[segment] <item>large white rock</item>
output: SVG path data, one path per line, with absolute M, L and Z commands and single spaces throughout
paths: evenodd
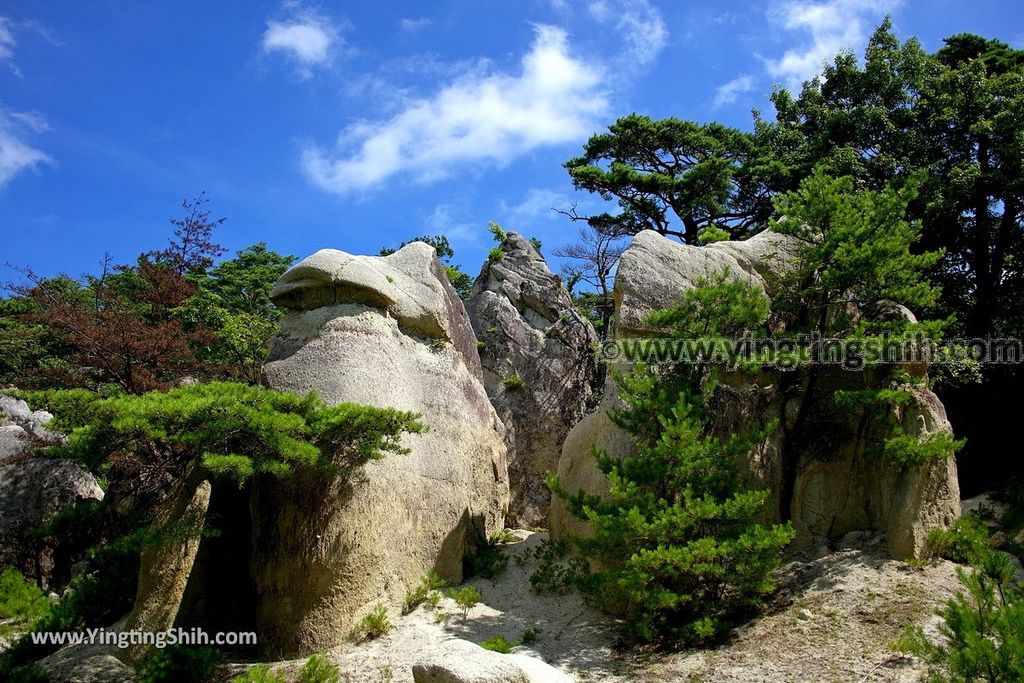
M 264 368 L 265 381 L 273 388 L 303 393 L 315 389 L 328 404 L 348 402 L 419 412 L 430 432 L 402 437 L 411 452 L 368 464 L 349 481 L 301 473 L 287 482 L 259 481 L 253 498 L 253 573 L 260 602 L 257 618 L 261 645 L 276 655 L 328 650 L 348 637 L 357 618 L 378 601 L 397 610 L 407 592 L 431 569 L 453 584 L 461 580 L 461 562 L 467 546 L 501 529 L 509 499 L 504 429 L 483 389 L 475 340 L 468 317 L 431 247 L 415 242 L 387 257 L 354 256 L 331 250 L 319 251 L 284 274 L 274 292 L 274 300 L 292 311 L 284 318 Z
M 414 683 L 573 683 L 573 677 L 549 665 L 539 658 L 517 653 L 502 654 L 490 651 L 466 640 L 454 639 L 446 642 L 426 659 L 413 665 L 412 670 Z
M 756 484 L 770 491 L 766 521 L 778 521 L 787 509 L 797 534 L 796 544 L 812 544 L 833 540 L 858 529 L 886 531 L 890 551 L 897 557 L 913 557 L 921 554 L 928 529 L 949 525 L 959 514 L 959 492 L 954 458 L 916 466 L 898 467 L 879 456 L 869 456 L 870 447 L 889 435 L 863 428 L 854 417 L 835 407 L 830 397 L 837 388 L 860 389 L 870 386 L 870 376 L 833 369 L 822 370 L 813 399 L 811 415 L 796 447 L 785 430 L 798 400 L 784 391 L 786 383 L 799 394 L 801 384 L 768 368 L 755 377 L 723 372 L 712 400 L 713 429 L 722 434 L 740 432 L 776 419 L 781 427 L 750 453 L 744 465 Z M 706 247 L 685 246 L 648 230 L 637 235 L 620 262 L 615 282 L 616 334 L 620 340 L 646 335 L 643 322 L 651 311 L 672 305 L 700 279 L 725 271 L 731 278 L 753 284 L 771 293 L 778 278 L 791 268 L 799 246 L 793 238 L 765 231 L 745 241 L 717 243 Z M 612 423 L 606 412 L 615 403 L 616 386 L 609 380 L 602 405 L 570 432 L 563 447 L 557 472 L 564 489 L 607 495 L 607 479 L 597 470 L 592 454 L 593 445 L 613 455 L 624 455 L 632 446 L 631 437 Z M 918 435 L 952 431 L 939 398 L 927 388 L 907 385 L 912 397 L 907 405 L 894 411 L 893 416 L 909 434 Z M 562 501 L 554 499 L 548 521 L 552 539 L 588 532 L 584 523 L 568 514 Z M 784 457 L 794 459 L 789 485 Z

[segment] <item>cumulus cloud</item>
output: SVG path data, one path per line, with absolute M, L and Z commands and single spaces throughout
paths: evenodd
M 833 58 L 840 50 L 855 48 L 863 44 L 872 25 L 878 23 L 886 13 L 896 8 L 902 0 L 829 0 L 825 2 L 810 2 L 798 0 L 785 0 L 774 7 L 769 13 L 769 22 L 788 31 L 798 31 L 808 34 L 808 41 L 800 47 L 785 51 L 781 57 L 763 59 L 768 74 L 791 88 L 797 88 L 806 80 L 819 73 L 824 63 Z
M 716 89 L 713 104 L 715 108 L 734 103 L 741 94 L 745 94 L 753 89 L 755 84 L 754 77 L 748 74 L 743 74 L 723 84 Z
M 26 142 L 24 138 L 27 133 L 42 133 L 49 129 L 44 119 L 36 112 L 20 112 L 10 111 L 0 107 L 0 190 L 15 177 L 24 171 L 37 169 L 40 165 L 53 163 L 53 158 Z
M 302 9 L 285 21 L 269 20 L 262 38 L 261 48 L 264 53 L 282 53 L 295 64 L 299 76 L 304 79 L 311 76 L 313 67 L 329 62 L 343 41 L 340 28 L 328 18 L 312 10 Z
M 659 11 L 646 0 L 594 0 L 587 5 L 591 16 L 599 22 L 613 25 L 624 41 L 624 48 L 623 58 L 636 66 L 643 66 L 652 63 L 667 43 L 669 32 Z
M 595 128 L 597 117 L 607 111 L 608 101 L 601 89 L 602 74 L 599 68 L 571 55 L 566 32 L 554 26 L 536 26 L 534 42 L 522 59 L 518 74 L 497 73 L 491 69 L 474 71 L 455 80 L 429 98 L 410 101 L 399 113 L 384 121 L 358 123 L 343 130 L 333 150 L 310 145 L 302 153 L 302 164 L 311 181 L 324 189 L 342 194 L 373 187 L 395 174 L 409 173 L 421 182 L 446 177 L 456 165 L 475 162 L 489 162 L 500 165 L 541 146 L 579 141 Z

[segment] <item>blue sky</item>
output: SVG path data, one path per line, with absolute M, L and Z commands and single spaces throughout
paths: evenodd
M 947 35 L 967 30 L 1024 47 L 1024 3 L 1014 0 L 777 0 L 765 3 L 638 0 L 454 0 L 360 3 L 13 1 L 0 2 L 0 262 L 32 267 L 41 274 L 93 272 L 106 251 L 122 262 L 163 244 L 182 199 L 206 190 L 214 215 L 228 217 L 217 238 L 232 250 L 262 240 L 278 251 L 303 256 L 325 246 L 369 254 L 423 232 L 449 234 L 463 268 L 475 276 L 489 246 L 488 220 L 539 238 L 549 248 L 572 239 L 576 229 L 550 208 L 595 207 L 595 197 L 574 192 L 560 163 L 578 153 L 587 137 L 630 111 L 750 127 L 752 107 L 771 112 L 767 97 L 774 83 L 797 86 L 840 48 L 862 49 L 870 30 L 889 12 L 901 37 L 917 36 L 930 51 Z M 18 276 L 7 268 L 0 281 Z

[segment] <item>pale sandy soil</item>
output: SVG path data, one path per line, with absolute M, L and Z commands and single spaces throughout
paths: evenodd
M 721 681 L 725 682 L 842 681 L 919 681 L 922 673 L 915 663 L 891 651 L 888 646 L 910 623 L 935 628 L 934 611 L 959 588 L 953 564 L 941 561 L 919 569 L 887 557 L 879 538 L 853 536 L 842 547 L 789 562 L 780 573 L 780 589 L 761 616 L 737 630 L 730 641 L 714 649 L 671 653 L 617 649 L 614 625 L 607 617 L 587 607 L 577 595 L 537 595 L 530 590 L 529 578 L 537 566 L 535 559 L 523 564 L 513 561 L 496 581 L 478 578 L 467 582 L 480 590 L 484 599 L 463 618 L 461 610 L 446 598 L 436 610 L 424 604 L 409 615 L 393 617 L 394 629 L 390 634 L 369 643 L 345 646 L 327 654 L 343 671 L 343 680 L 405 683 L 412 680 L 411 666 L 447 639 L 460 638 L 478 643 L 499 634 L 518 642 L 526 629 L 540 629 L 538 640 L 527 651 L 583 681 Z M 506 546 L 505 552 L 515 556 L 537 546 L 547 536 L 541 533 L 517 532 L 526 539 Z M 274 665 L 286 674 L 294 674 L 302 664 L 302 660 Z M 447 616 L 439 623 L 437 613 Z

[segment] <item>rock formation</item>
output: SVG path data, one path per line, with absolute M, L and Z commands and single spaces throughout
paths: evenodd
M 81 502 L 103 500 L 104 493 L 93 476 L 82 466 L 71 460 L 36 457 L 30 452 L 34 445 L 50 445 L 60 442 L 63 436 L 46 428 L 52 416 L 44 411 L 30 411 L 26 402 L 7 396 L 0 396 L 0 566 L 14 566 L 29 576 L 38 577 L 45 587 L 53 574 L 67 574 L 73 559 L 67 556 L 59 539 L 37 537 L 29 532 L 52 521 L 62 512 Z
M 825 368 L 810 400 L 813 409 L 798 442 L 787 436 L 803 384 L 782 372 L 766 369 L 755 377 L 723 372 L 712 399 L 713 428 L 724 434 L 740 432 L 776 419 L 781 427 L 751 452 L 745 465 L 757 486 L 771 491 L 767 521 L 791 518 L 797 533 L 797 545 L 830 542 L 854 530 L 880 530 L 886 532 L 890 551 L 897 557 L 915 557 L 921 552 L 928 529 L 949 524 L 959 513 L 959 492 L 954 458 L 901 468 L 869 452 L 869 446 L 887 437 L 887 433 L 863 428 L 854 417 L 835 406 L 831 399 L 834 390 L 871 388 L 871 374 Z M 725 270 L 733 277 L 771 291 L 777 275 L 784 274 L 796 255 L 795 242 L 781 234 L 764 232 L 745 241 L 716 243 L 703 248 L 683 245 L 649 231 L 639 233 L 620 261 L 615 283 L 616 335 L 621 340 L 645 335 L 643 321 L 651 311 L 671 305 L 701 278 Z M 614 455 L 630 448 L 630 437 L 611 422 L 606 413 L 617 402 L 615 383 L 608 381 L 601 406 L 569 432 L 556 470 L 565 489 L 607 493 L 607 482 L 594 463 L 591 449 L 595 445 Z M 908 434 L 917 436 L 951 429 L 941 402 L 928 388 L 907 385 L 912 399 L 893 415 Z M 555 499 L 548 522 L 554 539 L 586 532 L 585 524 L 569 515 L 561 501 Z M 920 368 L 907 367 L 910 374 L 920 373 Z M 788 469 L 783 457 L 792 458 Z
M 397 609 L 406 594 L 431 569 L 453 584 L 460 581 L 465 548 L 501 529 L 509 499 L 504 429 L 484 391 L 475 338 L 466 313 L 431 247 L 417 241 L 386 257 L 353 256 L 336 250 L 320 250 L 288 271 L 273 290 L 272 299 L 289 310 L 274 341 L 264 369 L 265 380 L 272 388 L 304 393 L 315 389 L 328 404 L 351 402 L 418 412 L 430 432 L 402 437 L 410 452 L 366 465 L 351 481 L 299 474 L 288 481 L 265 480 L 256 482 L 253 500 L 253 575 L 260 602 L 256 619 L 261 645 L 271 653 L 286 654 L 326 650 L 347 638 L 358 618 L 378 601 Z
M 501 245 L 501 259 L 488 258 L 475 282 L 466 306 L 479 343 L 485 390 L 507 430 L 508 460 L 510 488 L 509 525 L 521 527 L 545 526 L 551 497 L 545 482 L 545 473 L 556 468 L 562 444 L 569 430 L 592 408 L 596 398 L 594 387 L 595 368 L 593 347 L 598 338 L 591 323 L 575 309 L 571 297 L 558 276 L 552 274 L 542 256 L 526 238 L 510 232 Z

